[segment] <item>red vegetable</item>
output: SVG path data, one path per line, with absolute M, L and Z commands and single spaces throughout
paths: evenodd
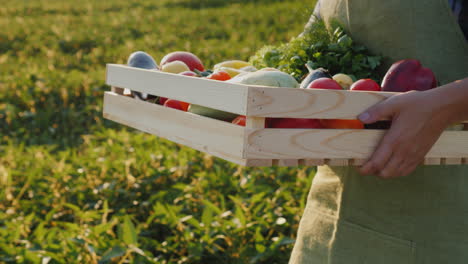
M 208 76 L 207 79 L 215 80 L 224 81 L 231 79 L 231 76 L 226 72 L 222 71 L 218 71 Z
M 271 118 L 267 120 L 267 127 L 270 128 L 304 128 L 302 129 L 309 128 L 321 128 L 323 127 L 318 119 L 311 119 L 291 118 Z
M 352 120 L 332 119 L 321 119 L 320 121 L 321 125 L 325 128 L 336 129 L 364 129 L 364 125 L 361 121 L 357 120 Z
M 392 92 L 405 92 L 409 91 L 414 90 L 422 91 L 437 87 L 437 81 L 435 76 L 433 72 L 428 68 L 424 68 L 418 60 L 412 59 L 408 59 L 399 61 L 393 64 L 388 71 L 385 76 L 382 83 L 382 90 Z
M 176 51 L 178 52 L 173 52 L 168 54 L 161 60 L 160 67 L 167 63 L 179 60 L 183 62 L 189 67 L 190 71 L 194 71 L 194 69 L 196 69 L 200 71 L 204 71 L 205 70 L 203 65 L 200 59 L 195 55 L 189 52 L 181 51 Z
M 189 107 L 190 104 L 185 102 L 180 101 L 172 99 L 168 99 L 164 104 L 164 106 L 180 110 L 185 111 L 187 111 Z
M 164 97 L 159 97 L 159 103 L 160 105 L 164 105 L 164 103 L 169 99 Z
M 334 80 L 329 78 L 327 78 L 323 77 L 325 78 L 320 78 L 315 80 L 308 85 L 307 87 L 308 89 L 312 88 L 325 89 L 339 90 L 343 90 L 343 89 L 339 83 Z
M 195 72 L 189 71 L 184 71 L 186 72 L 182 72 L 178 74 L 192 77 L 197 77 L 197 74 Z
M 246 124 L 246 116 L 239 116 L 235 118 L 232 122 L 232 123 L 240 126 L 244 126 L 245 128 Z
M 380 85 L 375 82 L 374 80 L 370 79 L 362 79 L 353 83 L 350 89 L 351 90 L 370 91 L 381 91 L 381 89 Z

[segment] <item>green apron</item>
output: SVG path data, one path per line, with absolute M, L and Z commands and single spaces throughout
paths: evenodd
M 445 263 L 468 263 L 468 166 L 421 166 L 409 176 L 390 180 L 382 180 L 374 176 L 362 176 L 353 167 L 338 167 L 320 166 L 315 177 L 309 194 L 306 208 L 299 227 L 298 236 L 289 264 L 318 263 L 370 264 Z M 468 45 L 461 30 L 452 14 L 447 0 L 324 0 L 321 7 L 321 14 L 326 23 L 337 19 L 355 39 L 368 47 L 375 53 L 380 53 L 389 57 L 385 67 L 391 62 L 406 58 L 416 58 L 422 61 L 423 65 L 432 69 L 442 84 L 468 77 Z

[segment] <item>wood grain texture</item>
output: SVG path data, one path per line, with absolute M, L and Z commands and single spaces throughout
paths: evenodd
M 246 127 L 249 128 L 263 128 L 265 127 L 265 123 L 266 119 L 262 117 L 257 117 L 247 116 L 246 119 Z
M 108 85 L 130 89 L 136 91 L 183 101 L 204 106 L 237 114 L 246 115 L 246 109 L 248 86 L 225 82 L 204 79 L 143 69 L 130 67 L 123 65 L 107 64 L 107 77 L 106 82 Z
M 172 141 L 210 154 L 241 165 L 246 165 L 249 163 L 242 158 L 242 154 L 244 139 L 244 128 L 230 123 L 216 120 L 173 109 L 123 96 L 110 92 L 106 92 L 104 98 L 104 117 L 117 122 L 140 130 L 155 135 L 163 137 Z
M 325 161 L 326 164 L 330 166 L 349 166 L 351 165 L 350 162 L 351 159 L 329 159 Z
M 354 119 L 369 107 L 395 94 L 396 93 L 351 91 L 339 90 L 305 89 L 283 88 L 272 88 L 256 86 L 249 86 L 249 100 L 247 104 L 247 115 L 266 117 L 284 117 L 307 118 L 340 119 Z
M 367 159 L 373 152 L 385 131 L 377 130 L 326 129 L 256 129 L 258 130 L 247 129 L 247 144 L 244 153 L 243 158 L 270 159 Z M 468 138 L 465 131 L 445 131 L 428 154 L 426 158 L 461 158 L 468 157 Z

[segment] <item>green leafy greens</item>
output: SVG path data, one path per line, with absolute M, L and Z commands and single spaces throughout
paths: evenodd
M 356 79 L 369 78 L 379 81 L 382 79 L 382 75 L 377 69 L 381 63 L 382 57 L 371 54 L 366 47 L 355 42 L 342 28 L 337 26 L 327 29 L 323 21 L 318 21 L 309 28 L 307 33 L 295 38 L 288 43 L 282 44 L 278 46 L 266 46 L 259 50 L 255 55 L 250 58 L 250 62 L 258 68 L 269 67 L 277 68 L 290 74 L 298 80 L 301 80 L 309 72 L 304 64 L 309 63 L 314 69 L 322 67 L 329 70 L 331 74 L 343 73 L 347 74 Z

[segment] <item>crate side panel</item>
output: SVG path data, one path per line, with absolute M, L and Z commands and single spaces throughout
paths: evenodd
M 110 64 L 107 67 L 107 84 L 113 86 L 130 89 L 136 91 L 183 101 L 233 113 L 245 115 L 246 109 L 248 87 L 243 85 L 192 77 L 149 70 L 134 68 L 122 65 Z
M 354 119 L 369 107 L 395 94 L 396 93 L 376 92 L 371 92 L 332 90 L 310 89 L 276 88 L 258 87 L 253 86 L 249 88 L 249 93 L 247 107 L 247 115 L 263 117 L 284 117 L 307 118 L 340 119 Z
M 117 122 L 140 130 L 149 133 L 166 138 L 174 142 L 214 155 L 241 165 L 246 165 L 246 160 L 242 159 L 244 128 L 229 123 L 216 120 L 149 103 L 118 95 L 110 92 L 106 92 L 104 100 L 104 117 Z
M 326 129 L 263 129 L 253 130 L 249 129 L 246 134 L 247 140 L 245 151 L 245 158 L 270 159 L 367 159 L 372 154 L 385 131 L 377 130 Z M 467 132 L 461 131 L 445 131 L 433 147 L 426 157 L 429 158 L 461 158 L 468 157 L 468 136 Z

